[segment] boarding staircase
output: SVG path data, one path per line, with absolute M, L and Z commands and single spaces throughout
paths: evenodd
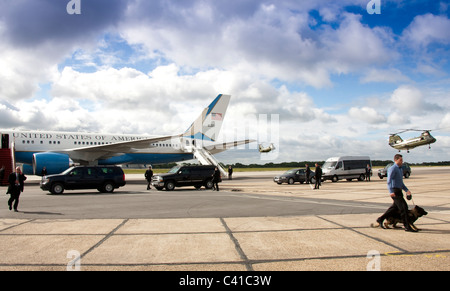
M 222 178 L 223 177 L 228 177 L 227 173 L 222 167 L 219 162 L 210 152 L 203 148 L 199 148 L 193 147 L 192 149 L 194 157 L 203 165 L 213 165 L 217 167 L 221 173 Z
M 4 186 L 8 185 L 8 180 L 9 174 L 13 172 L 13 154 L 12 156 L 13 150 L 11 149 L 0 149 L 0 168 L 4 167 L 3 177 L 0 177 L 0 186 Z

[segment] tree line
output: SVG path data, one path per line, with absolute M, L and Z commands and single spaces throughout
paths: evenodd
M 222 167 L 227 168 L 230 166 L 237 169 L 240 168 L 300 168 L 305 167 L 305 163 L 312 167 L 316 164 L 323 165 L 326 161 L 301 161 L 299 162 L 288 162 L 274 163 L 272 162 L 264 164 L 244 164 L 240 163 L 230 164 L 225 164 L 221 163 Z M 450 161 L 441 161 L 439 162 L 431 162 L 413 163 L 409 163 L 410 166 L 450 166 Z M 372 160 L 372 167 L 383 167 L 390 163 L 394 162 L 391 160 Z M 164 169 L 171 168 L 178 165 L 175 163 L 171 163 L 167 164 L 153 165 L 153 169 Z M 182 163 L 185 165 L 192 165 L 189 163 Z

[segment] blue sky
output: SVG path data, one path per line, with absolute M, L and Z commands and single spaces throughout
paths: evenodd
M 232 98 L 223 133 L 223 139 L 228 140 L 243 130 L 239 127 L 262 114 L 277 114 L 280 120 L 275 140 L 259 140 L 266 143 L 274 142 L 279 150 L 271 156 L 260 156 L 257 152 L 242 150 L 221 154 L 223 162 L 253 162 L 307 160 L 323 160 L 330 156 L 353 154 L 369 155 L 374 159 L 390 159 L 396 152 L 386 144 L 389 134 L 404 128 L 437 129 L 433 133 L 439 141 L 430 150 L 426 147 L 413 150 L 406 158 L 413 162 L 450 160 L 450 38 L 449 1 L 425 1 L 381 0 L 381 14 L 369 14 L 366 9 L 369 0 L 296 0 L 262 1 L 186 0 L 182 1 L 106 0 L 81 0 L 81 15 L 69 15 L 66 10 L 67 0 L 0 0 L 0 128 L 11 128 L 143 134 L 166 134 L 185 130 L 197 115 L 220 93 L 231 94 Z M 259 133 L 265 129 L 249 128 L 253 136 L 262 139 Z M 405 133 L 406 138 L 416 133 Z

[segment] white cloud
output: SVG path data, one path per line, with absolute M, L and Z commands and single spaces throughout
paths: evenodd
M 446 57 L 449 41 L 449 20 L 443 15 L 417 15 L 401 35 L 395 35 L 391 28 L 364 24 L 364 17 L 355 13 L 349 13 L 347 7 L 365 7 L 367 0 L 318 1 L 287 1 L 263 2 L 255 0 L 230 2 L 222 0 L 208 1 L 143 1 L 100 0 L 84 4 L 82 17 L 70 18 L 53 6 L 52 0 L 34 2 L 16 1 L 12 4 L 0 0 L 0 10 L 5 12 L 0 21 L 0 115 L 2 127 L 12 128 L 97 131 L 119 133 L 164 134 L 185 130 L 202 109 L 220 92 L 233 95 L 226 121 L 232 123 L 231 132 L 249 117 L 261 114 L 279 114 L 283 149 L 279 158 L 289 160 L 298 156 L 325 158 L 336 153 L 363 153 L 363 149 L 372 150 L 381 158 L 386 145 L 384 133 L 401 125 L 436 127 L 431 124 L 440 121 L 441 127 L 449 125 Z M 433 83 L 415 77 L 417 73 L 433 74 Z M 406 62 L 418 70 L 403 69 Z M 432 58 L 428 53 L 434 49 L 437 54 Z M 335 92 L 344 97 L 331 99 Z
M 450 44 L 450 19 L 444 16 L 429 14 L 431 13 L 426 13 L 428 14 L 416 16 L 413 21 L 405 31 L 404 30 L 403 36 L 406 42 L 409 42 L 411 46 L 426 47 L 432 43 Z
M 358 108 L 354 107 L 351 107 L 349 111 L 349 116 L 352 118 L 371 124 L 377 124 L 386 122 L 386 117 L 382 114 L 378 113 L 375 109 L 367 107 Z
M 406 76 L 398 69 L 392 68 L 394 69 L 379 69 L 371 68 L 361 79 L 362 84 L 363 83 L 379 82 L 390 83 L 394 83 L 405 82 L 410 81 L 408 77 Z
M 424 95 L 421 90 L 413 86 L 407 85 L 402 85 L 394 91 L 389 101 L 390 103 L 396 111 L 401 111 L 407 114 L 412 115 L 423 114 L 430 111 L 441 111 L 442 109 L 439 105 L 427 102 Z

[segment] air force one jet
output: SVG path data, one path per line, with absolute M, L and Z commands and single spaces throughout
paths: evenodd
M 146 137 L 134 135 L 112 135 L 93 133 L 81 133 L 34 131 L 0 131 L 1 137 L 1 155 L 10 155 L 13 159 L 12 163 L 24 163 L 24 173 L 40 175 L 44 166 L 47 170 L 47 175 L 59 173 L 70 167 L 71 162 L 86 165 L 151 164 L 158 164 L 185 161 L 195 158 L 202 164 L 213 164 L 218 166 L 218 161 L 211 155 L 216 154 L 237 146 L 253 142 L 253 140 L 234 141 L 229 143 L 214 144 L 219 134 L 231 96 L 227 95 L 219 95 L 201 114 L 188 129 L 183 133 L 175 135 Z M 219 167 L 224 177 L 227 174 Z

